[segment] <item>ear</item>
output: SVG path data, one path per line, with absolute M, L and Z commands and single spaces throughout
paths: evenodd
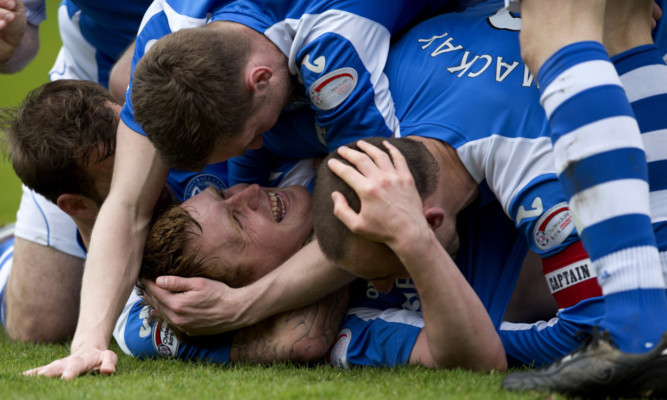
M 246 75 L 246 85 L 247 89 L 253 92 L 262 90 L 268 86 L 269 81 L 273 75 L 273 71 L 270 67 L 266 66 L 255 66 L 250 69 Z
M 441 226 L 444 220 L 444 211 L 441 207 L 436 207 L 430 206 L 432 207 L 426 207 L 424 211 L 424 215 L 428 223 L 432 230 L 434 230 Z
M 69 215 L 75 218 L 88 219 L 95 219 L 99 210 L 95 202 L 85 196 L 72 194 L 62 194 L 57 199 L 57 204 L 59 208 Z

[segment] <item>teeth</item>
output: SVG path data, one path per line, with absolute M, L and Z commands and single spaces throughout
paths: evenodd
M 282 200 L 276 193 L 272 192 L 268 192 L 269 197 L 271 202 L 272 211 L 275 221 L 280 222 L 284 218 L 285 214 L 285 206 L 282 201 Z

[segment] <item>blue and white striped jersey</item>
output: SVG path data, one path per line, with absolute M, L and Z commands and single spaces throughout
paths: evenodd
M 111 3 L 87 0 L 63 0 L 58 11 L 59 28 L 63 46 L 53 67 L 49 74 L 50 80 L 63 79 L 83 79 L 95 81 L 107 87 L 111 68 L 136 37 L 137 31 L 144 14 L 152 0 L 123 0 Z
M 386 77 L 383 72 L 392 34 L 399 33 L 425 15 L 432 15 L 443 6 L 443 1 L 430 0 L 408 1 L 403 0 L 350 2 L 345 0 L 238 0 L 233 2 L 204 0 L 191 1 L 175 0 L 157 0 L 149 9 L 142 23 L 138 36 L 132 69 L 154 41 L 178 29 L 197 27 L 216 21 L 230 21 L 243 24 L 263 34 L 277 46 L 287 57 L 289 69 L 293 75 L 303 100 L 290 106 L 309 105 L 316 113 L 316 119 L 325 148 L 333 149 L 358 137 L 397 134 L 399 130 Z M 142 133 L 141 127 L 135 123 L 129 89 L 122 115 L 123 121 L 133 130 Z M 292 157 L 312 157 L 311 153 L 292 155 Z

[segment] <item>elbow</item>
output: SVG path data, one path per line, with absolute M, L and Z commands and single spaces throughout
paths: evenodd
M 473 364 L 465 366 L 468 369 L 481 372 L 493 372 L 491 371 L 503 372 L 507 370 L 507 361 L 504 349 L 501 345 L 490 348 L 478 355 L 477 359 L 478 361 Z M 472 356 L 471 359 L 475 359 Z
M 434 353 L 431 365 L 425 366 L 438 369 L 449 369 L 460 368 L 472 371 L 481 372 L 489 372 L 494 371 L 503 372 L 507 370 L 507 361 L 504 349 L 501 344 L 500 347 L 494 346 L 484 349 L 471 349 L 471 351 L 455 352 L 455 355 L 450 352 L 435 355 Z
M 289 358 L 289 361 L 303 364 L 313 364 L 318 362 L 325 357 L 330 345 L 323 340 L 303 340 L 294 346 Z
M 494 371 L 501 372 L 505 372 L 508 367 L 506 355 L 503 348 L 493 354 L 489 355 L 482 371 L 489 372 Z

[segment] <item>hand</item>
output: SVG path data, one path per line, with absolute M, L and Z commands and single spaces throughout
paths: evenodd
M 23 372 L 23 375 L 32 376 L 60 377 L 66 380 L 70 380 L 87 372 L 96 371 L 106 375 L 114 374 L 116 364 L 118 359 L 116 354 L 113 351 L 105 349 L 83 349 L 67 357 L 54 361 L 48 365 L 36 368 Z
M 218 281 L 201 278 L 185 278 L 174 276 L 159 276 L 156 282 L 145 280 L 146 292 L 145 299 L 153 308 L 151 314 L 168 322 L 190 336 L 208 335 L 220 333 L 240 328 L 237 323 L 243 309 L 243 305 L 235 306 L 235 293 L 240 290 L 232 289 L 223 283 Z
M 0 0 L 0 65 L 10 60 L 16 52 L 21 43 L 27 27 L 26 14 L 24 5 L 22 0 Z
M 351 163 L 354 167 L 349 166 L 335 159 L 330 159 L 327 164 L 331 171 L 353 188 L 361 200 L 360 212 L 356 213 L 349 205 L 343 195 L 338 192 L 331 193 L 334 204 L 334 213 L 352 232 L 371 240 L 384 243 L 394 250 L 401 245 L 398 241 L 412 241 L 425 232 L 431 232 L 423 213 L 422 201 L 418 193 L 411 173 L 405 159 L 398 149 L 387 142 L 383 143 L 391 155 L 364 141 L 358 141 L 356 146 L 364 152 L 357 151 L 344 146 L 338 149 L 339 155 Z

